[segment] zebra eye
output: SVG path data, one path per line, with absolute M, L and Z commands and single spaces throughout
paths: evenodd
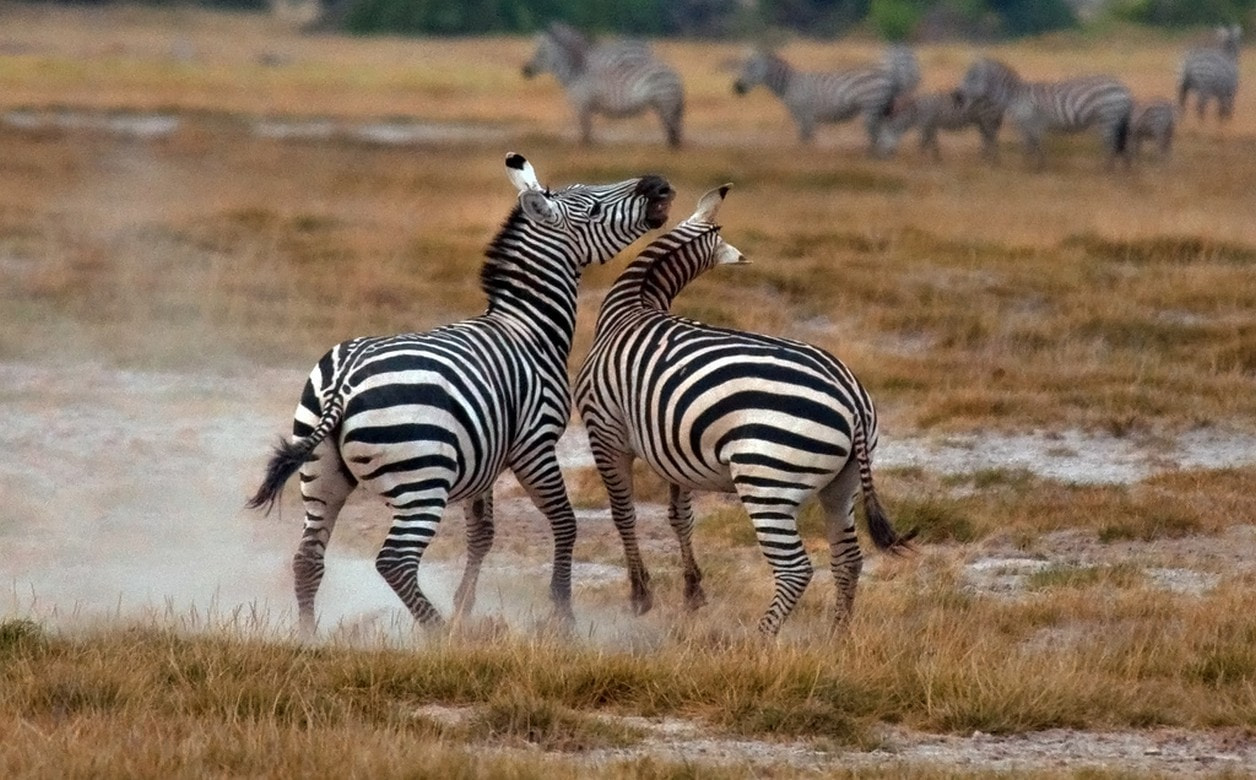
M 591 218 L 596 218 L 601 214 L 602 208 L 602 204 L 599 202 L 594 202 L 590 208 L 587 215 Z

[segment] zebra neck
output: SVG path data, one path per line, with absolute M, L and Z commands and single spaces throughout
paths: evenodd
M 791 65 L 778 57 L 771 57 L 768 61 L 768 66 L 764 81 L 765 85 L 775 94 L 779 97 L 784 97 L 794 76 L 794 71 Z
M 481 270 L 481 286 L 488 299 L 486 317 L 510 321 L 513 328 L 534 334 L 539 345 L 564 363 L 571 350 L 575 321 L 580 264 L 573 249 L 564 242 L 555 243 L 553 236 L 542 235 L 516 208 L 486 251 L 486 260 Z

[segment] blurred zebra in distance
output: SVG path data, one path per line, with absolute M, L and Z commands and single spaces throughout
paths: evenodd
M 704 195 L 695 214 L 648 246 L 614 283 L 599 312 L 593 347 L 578 373 L 574 391 L 595 461 L 610 498 L 613 519 L 625 549 L 633 609 L 639 614 L 651 609 L 654 598 L 636 537 L 632 462 L 639 457 L 670 484 L 669 521 L 680 541 L 687 606 L 693 610 L 706 602 L 691 544 L 693 490 L 736 492 L 749 515 L 761 550 L 774 572 L 774 598 L 757 625 L 764 634 L 775 635 L 812 578 L 814 569 L 797 530 L 798 509 L 814 494 L 825 512 L 837 596 L 833 620 L 838 629 L 849 619 L 862 562 L 853 515 L 854 494 L 862 486 L 869 533 L 878 549 L 902 551 L 910 539 L 896 534 L 878 500 L 872 480 L 871 457 L 877 441 L 876 414 L 868 394 L 845 365 L 824 350 L 796 341 L 706 325 L 669 314 L 671 301 L 690 281 L 715 265 L 745 262 L 740 252 L 724 241 L 714 220 L 728 186 Z
M 1128 162 L 1130 121 L 1132 98 L 1129 88 L 1113 77 L 1104 75 L 1087 76 L 1052 82 L 1024 82 L 1010 66 L 998 60 L 982 58 L 970 66 L 955 94 L 961 108 L 973 107 L 980 101 L 987 101 L 1000 109 L 1018 128 L 1028 157 L 1040 169 L 1044 166 L 1043 141 L 1048 132 L 1072 133 L 1094 128 L 1100 136 L 1107 154 L 1107 163 L 1110 168 L 1118 157 Z
M 921 72 L 919 62 L 913 49 L 903 43 L 895 43 L 887 47 L 882 59 L 882 65 L 891 75 L 898 87 L 897 94 L 903 95 L 913 93 L 919 85 L 921 78 Z
M 1216 45 L 1191 49 L 1185 56 L 1178 73 L 1178 103 L 1181 110 L 1185 112 L 1189 94 L 1193 91 L 1196 96 L 1196 112 L 1201 121 L 1205 116 L 1208 101 L 1217 99 L 1219 120 L 1228 120 L 1232 115 L 1239 78 L 1238 61 L 1242 29 L 1236 24 L 1228 27 L 1216 27 Z
M 295 414 L 291 440 L 281 441 L 249 506 L 272 508 L 288 478 L 299 470 L 305 510 L 304 530 L 292 563 L 302 633 L 312 634 L 315 628 L 314 600 L 324 572 L 325 550 L 346 497 L 359 485 L 383 499 L 393 513 L 392 525 L 376 559 L 376 568 L 420 625 L 437 626 L 443 621 L 418 584 L 418 567 L 448 502 L 466 499 L 468 550 L 466 569 L 453 601 L 459 618 L 472 609 L 480 566 L 493 541 L 492 484 L 508 467 L 550 523 L 555 541 L 550 591 L 557 616 L 570 620 L 571 563 L 576 525 L 554 447 L 570 416 L 571 392 L 567 366 L 574 331 L 578 283 L 584 266 L 605 262 L 650 229 L 661 227 L 667 217 L 673 190 L 661 176 L 647 176 L 607 185 L 573 185 L 553 192 L 541 186 L 530 163 L 515 153 L 506 157 L 507 174 L 518 191 L 518 201 L 487 250 L 480 278 L 489 306 L 483 315 L 423 333 L 352 339 L 334 347 L 322 357 L 309 376 Z
M 1171 102 L 1165 99 L 1157 99 L 1145 102 L 1136 101 L 1131 116 L 1131 135 L 1132 151 L 1135 156 L 1139 155 L 1144 141 L 1150 141 L 1155 143 L 1158 153 L 1162 157 L 1167 157 L 1171 148 L 1176 122 L 1176 111 Z
M 880 127 L 895 97 L 906 90 L 898 78 L 911 78 L 911 74 L 901 68 L 896 72 L 882 65 L 861 67 L 827 72 L 801 72 L 772 51 L 756 50 L 743 64 L 733 86 L 735 93 L 742 95 L 763 84 L 782 101 L 796 124 L 800 141 L 810 143 L 813 139 L 817 123 L 841 123 L 862 115 L 868 136 L 870 153 L 876 154 Z
M 990 100 L 977 100 L 963 108 L 953 91 L 945 91 L 909 96 L 896 100 L 881 130 L 878 145 L 882 155 L 892 154 L 897 148 L 903 135 L 913 128 L 919 129 L 921 151 L 929 153 L 936 162 L 941 156 L 937 137 L 940 130 L 955 131 L 976 127 L 982 137 L 982 154 L 988 159 L 998 159 L 997 136 L 1002 123 L 1002 111 Z
M 633 116 L 651 109 L 657 114 L 664 128 L 668 145 L 674 148 L 681 144 L 684 107 L 684 91 L 682 82 L 676 71 L 655 56 L 650 46 L 643 41 L 621 40 L 593 43 L 583 33 L 564 23 L 553 23 L 540 35 L 533 57 L 521 67 L 523 76 L 528 79 L 549 71 L 562 85 L 578 119 L 581 142 L 587 144 L 592 141 L 592 118 L 595 114 L 613 118 Z

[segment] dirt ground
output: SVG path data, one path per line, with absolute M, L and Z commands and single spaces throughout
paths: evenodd
M 295 544 L 301 515 L 292 489 L 280 513 L 266 518 L 241 508 L 260 473 L 269 444 L 285 430 L 304 374 L 293 369 L 207 374 L 123 370 L 103 365 L 0 364 L 0 480 L 1 579 L 0 616 L 33 615 L 65 629 L 152 616 L 192 628 L 235 620 L 284 635 L 293 628 L 288 559 Z M 649 735 L 638 747 L 586 756 L 593 763 L 644 754 L 697 762 L 794 768 L 943 766 L 959 771 L 1078 770 L 1091 767 L 1171 774 L 1256 773 L 1256 738 L 1235 731 L 1193 732 L 1166 729 L 1111 733 L 1058 730 L 1016 735 L 935 735 L 888 727 L 874 751 L 833 753 L 805 743 L 728 739 L 686 720 L 632 720 Z M 968 584 L 977 591 L 1016 598 L 1025 575 L 1051 564 L 1138 561 L 1157 584 L 1182 592 L 1204 592 L 1222 573 L 1256 568 L 1256 526 L 1245 524 L 1222 536 L 1100 544 L 1092 536 L 1068 531 L 1049 535 L 1034 558 L 1002 541 L 932 552 L 961 559 Z M 406 637 L 409 623 L 374 570 L 370 555 L 385 522 L 379 506 L 359 495 L 351 501 L 333 547 L 320 600 L 321 625 L 338 638 Z M 547 534 L 542 517 L 518 497 L 508 478 L 501 485 L 499 548 L 489 558 L 479 609 L 517 624 L 544 613 Z M 1023 467 L 1058 476 L 1063 458 L 1059 436 L 885 438 L 883 459 L 945 472 L 971 470 L 974 460 L 1008 449 Z M 1065 444 L 1121 465 L 1103 479 L 1217 459 L 1256 459 L 1256 449 L 1218 434 L 1215 440 L 1197 434 L 1171 445 L 1066 433 Z M 615 538 L 605 510 L 582 511 L 575 575 L 579 605 L 583 589 L 622 589 L 624 571 L 596 552 L 614 548 Z M 462 513 L 454 508 L 423 569 L 424 586 L 447 611 L 459 569 Z M 582 608 L 581 633 L 592 641 L 615 645 L 653 642 L 651 624 L 634 622 L 624 606 L 594 605 Z M 660 506 L 646 506 L 641 520 L 647 548 L 661 556 L 672 547 Z M 577 428 L 564 439 L 562 451 L 567 466 L 586 465 L 588 457 Z M 867 571 L 876 577 L 876 556 Z

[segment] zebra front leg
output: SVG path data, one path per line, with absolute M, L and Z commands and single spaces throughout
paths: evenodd
M 634 613 L 638 615 L 644 614 L 652 608 L 653 600 L 649 574 L 644 564 L 635 530 L 636 518 L 633 496 L 634 481 L 632 468 L 633 454 L 605 446 L 595 428 L 589 427 L 589 437 L 596 465 L 610 501 L 612 519 L 624 550 L 625 563 L 628 570 L 630 586 L 630 602 Z
M 834 632 L 843 630 L 848 624 L 853 608 L 858 580 L 862 569 L 862 555 L 857 538 L 854 515 L 854 496 L 859 484 L 858 463 L 852 458 L 833 481 L 819 492 L 818 496 L 825 514 L 827 535 L 830 549 L 830 566 L 836 590 L 835 608 L 832 626 Z
M 540 451 L 527 452 L 528 458 L 524 463 L 512 466 L 512 471 L 535 505 L 548 519 L 554 539 L 554 555 L 550 594 L 556 616 L 565 624 L 570 625 L 574 620 L 571 602 L 571 579 L 572 557 L 577 529 L 575 519 L 553 444 L 549 443 Z
M 578 114 L 578 120 L 580 132 L 580 140 L 581 144 L 587 146 L 592 144 L 592 111 L 587 108 L 580 108 Z
M 301 539 L 292 561 L 295 594 L 298 607 L 299 629 L 303 636 L 311 637 L 316 633 L 315 598 L 325 571 L 324 559 L 327 545 L 344 502 L 355 485 L 345 470 L 338 453 L 325 442 L 317 448 L 312 459 L 304 464 L 299 473 L 305 516 Z
M 376 558 L 376 570 L 392 588 L 418 623 L 426 628 L 441 628 L 444 622 L 436 609 L 420 588 L 417 575 L 422 556 L 434 536 L 447 501 L 448 485 L 444 485 L 434 496 L 430 490 L 422 498 L 390 503 L 394 510 L 393 523 L 382 547 Z
M 487 492 L 480 496 L 467 500 L 464 509 L 467 539 L 467 560 L 463 576 L 454 594 L 454 619 L 460 621 L 466 619 L 470 614 L 475 602 L 477 585 L 484 558 L 491 548 L 494 539 L 495 529 L 493 514 L 493 497 L 491 487 Z
M 686 607 L 691 610 L 697 610 L 708 602 L 701 584 L 703 577 L 696 561 L 692 547 L 692 534 L 694 522 L 692 507 L 692 492 L 673 484 L 669 490 L 669 521 L 679 541 L 684 574 Z

